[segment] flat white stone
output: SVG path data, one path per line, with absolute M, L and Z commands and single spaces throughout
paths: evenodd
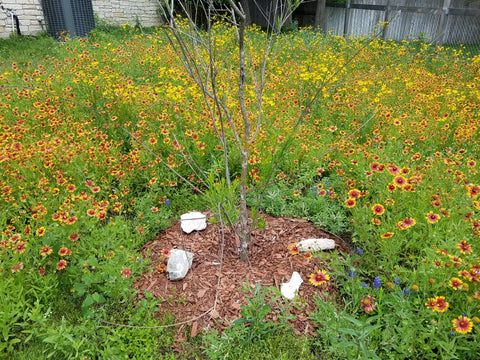
M 207 225 L 206 222 L 206 215 L 203 214 L 199 212 L 190 212 L 182 215 L 181 216 L 181 226 L 182 230 L 186 233 L 190 233 L 193 231 L 197 230 L 197 231 L 205 229 Z
M 289 282 L 281 284 L 281 294 L 286 298 L 289 300 L 292 300 L 298 292 L 300 286 L 303 282 L 303 280 L 298 272 L 294 271 Z
M 168 259 L 166 271 L 168 280 L 175 281 L 183 279 L 192 265 L 193 259 L 194 254 L 193 253 L 178 249 L 172 249 L 170 257 Z
M 335 248 L 335 242 L 331 239 L 322 238 L 318 239 L 307 239 L 300 241 L 297 245 L 298 248 L 300 252 L 307 252 L 323 250 L 331 250 Z

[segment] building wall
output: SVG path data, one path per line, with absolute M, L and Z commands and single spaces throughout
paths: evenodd
M 146 27 L 155 26 L 160 25 L 160 16 L 157 14 L 158 4 L 156 0 L 138 0 L 134 1 L 128 0 L 92 0 L 93 9 L 95 14 L 101 19 L 110 24 L 121 25 L 127 23 L 134 26 L 137 22 Z
M 42 8 L 40 0 L 2 0 L 1 2 L 4 8 L 12 9 L 19 19 L 21 33 L 27 35 L 33 35 L 46 30 Z M 0 10 L 0 38 L 8 38 L 12 32 L 16 33 L 15 23 L 12 28 L 12 21 L 11 17 L 8 17 L 5 12 Z
M 122 25 L 126 23 L 134 26 L 138 21 L 143 27 L 156 26 L 160 24 L 160 17 L 157 13 L 158 4 L 156 0 L 92 0 L 92 4 L 95 15 L 97 15 L 99 19 L 104 20 L 108 23 L 118 25 Z M 34 35 L 46 30 L 46 28 L 43 11 L 41 4 L 42 0 L 2 0 L 2 3 L 5 8 L 12 9 L 19 19 L 21 33 L 27 35 Z M 12 32 L 15 32 L 15 25 L 12 26 L 12 20 L 4 12 L 0 10 L 0 38 L 8 38 Z M 69 0 L 49 0 L 61 3 Z

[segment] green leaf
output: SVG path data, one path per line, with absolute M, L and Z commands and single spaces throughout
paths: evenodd
M 86 263 L 93 268 L 98 267 L 99 265 L 97 258 L 95 256 L 91 256 L 87 259 Z
M 93 300 L 97 303 L 102 303 L 106 302 L 106 300 L 104 296 L 96 292 L 92 294 L 92 296 Z
M 88 307 L 94 303 L 94 299 L 93 299 L 92 295 L 88 294 L 84 300 L 81 307 L 82 307 L 82 311 L 84 309 L 88 309 Z
M 356 337 L 360 334 L 357 331 L 349 328 L 339 328 L 338 331 L 342 333 L 348 334 L 354 337 Z
M 92 282 L 92 276 L 89 274 L 83 274 L 81 278 L 81 279 L 85 284 L 86 286 L 90 286 Z
M 356 319 L 351 316 L 347 315 L 344 315 L 344 318 L 353 324 L 359 327 L 363 326 L 365 324 L 361 321 Z
M 241 317 L 243 318 L 235 319 L 237 320 L 233 321 L 233 324 L 237 325 L 239 324 L 243 324 L 247 322 L 248 322 L 245 318 Z
M 365 342 L 362 341 L 359 343 L 361 351 L 364 356 L 366 356 L 369 352 L 365 343 Z
M 54 344 L 57 343 L 58 339 L 58 335 L 56 334 L 54 335 L 52 335 L 47 337 L 43 339 L 43 342 Z
M 15 339 L 10 340 L 10 345 L 16 344 L 17 343 L 21 341 L 21 340 L 17 338 L 13 338 Z
M 3 326 L 2 329 L 2 333 L 3 339 L 6 341 L 7 340 L 9 336 L 8 337 L 9 331 L 9 327 L 7 326 Z
M 271 307 L 267 305 L 263 305 L 265 306 L 262 306 L 260 314 L 260 317 L 264 318 L 267 315 L 272 311 Z
M 67 333 L 63 333 L 63 337 L 69 340 L 70 340 L 73 344 L 74 340 L 71 334 Z
M 370 326 L 362 330 L 362 333 L 365 334 L 365 335 L 370 333 L 382 327 L 384 325 L 372 325 L 374 326 Z
M 85 292 L 87 287 L 85 284 L 81 283 L 76 283 L 73 285 L 74 291 L 75 289 L 74 297 L 78 297 L 83 296 Z

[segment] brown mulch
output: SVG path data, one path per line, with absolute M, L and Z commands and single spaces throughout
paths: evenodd
M 162 301 L 159 311 L 173 313 L 176 322 L 189 321 L 191 336 L 214 326 L 218 329 L 225 328 L 228 324 L 241 316 L 241 305 L 246 303 L 245 293 L 240 290 L 247 281 L 253 286 L 258 282 L 263 286 L 276 286 L 279 290 L 281 283 L 289 281 L 293 271 L 298 271 L 304 281 L 299 290 L 301 309 L 293 308 L 291 312 L 297 318 L 288 322 L 299 334 L 313 335 L 315 331 L 314 324 L 307 318 L 314 309 L 314 298 L 318 295 L 323 298 L 325 292 L 335 297 L 336 289 L 332 282 L 316 287 L 307 282 L 312 272 L 321 269 L 331 273 L 328 263 L 316 256 L 306 261 L 302 255 L 292 255 L 289 250 L 291 244 L 309 238 L 332 238 L 336 243 L 336 251 L 347 251 L 346 246 L 338 239 L 323 231 L 316 228 L 309 221 L 289 218 L 276 218 L 265 215 L 265 228 L 252 231 L 252 239 L 249 248 L 249 262 L 242 262 L 236 249 L 239 245 L 238 240 L 230 228 L 225 228 L 223 263 L 221 270 L 220 286 L 217 287 L 220 267 L 222 235 L 220 223 L 208 223 L 205 230 L 187 234 L 182 231 L 178 222 L 168 229 L 158 234 L 154 241 L 147 243 L 141 251 L 144 256 L 149 255 L 152 261 L 152 270 L 135 281 L 133 287 L 138 290 L 139 298 L 143 297 L 145 289 Z M 156 272 L 158 265 L 164 262 L 161 256 L 161 249 L 181 249 L 195 253 L 191 269 L 183 280 L 174 282 L 168 280 L 165 273 Z M 183 340 L 186 324 L 179 326 L 177 334 L 178 340 Z M 277 319 L 273 311 L 268 317 L 271 321 Z M 283 304 L 287 304 L 290 300 L 282 299 Z M 213 312 L 216 296 L 217 301 Z M 277 310 L 280 304 L 276 303 Z

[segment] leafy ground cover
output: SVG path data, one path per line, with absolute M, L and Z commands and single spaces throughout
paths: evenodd
M 152 37 L 126 25 L 122 30 L 93 32 L 89 38 L 56 42 L 45 57 L 28 60 L 14 51 L 15 44 L 0 54 L 2 60 L 0 116 L 0 229 L 0 303 L 1 355 L 6 358 L 186 358 L 252 358 L 253 354 L 271 354 L 274 347 L 282 358 L 477 358 L 480 300 L 480 183 L 479 178 L 480 58 L 458 49 L 436 49 L 422 42 L 401 43 L 331 37 L 307 29 L 282 35 L 273 50 L 267 71 L 262 124 L 250 156 L 249 202 L 252 208 L 278 216 L 301 217 L 328 231 L 350 239 L 354 251 L 341 254 L 313 254 L 331 267 L 325 281 L 336 286 L 339 294 L 334 298 L 318 297 L 311 318 L 317 325 L 317 337 L 296 339 L 284 324 L 267 319 L 268 288 L 254 287 L 241 311 L 242 319 L 220 334 L 212 332 L 189 339 L 184 355 L 173 352 L 174 335 L 172 315 L 157 316 L 162 303 L 150 294 L 137 303 L 130 285 L 143 273 L 152 271 L 151 259 L 138 251 L 184 211 L 216 209 L 201 193 L 229 205 L 231 218 L 235 217 L 236 192 L 222 181 L 224 169 L 222 148 L 201 94 L 160 34 Z M 218 78 L 222 79 L 221 96 L 228 97 L 236 90 L 236 46 L 232 29 L 217 23 Z M 266 34 L 256 27 L 248 30 L 249 67 L 258 67 Z M 321 100 L 300 124 L 295 121 L 322 84 Z M 229 157 L 233 179 L 240 174 L 239 155 L 231 151 Z M 252 114 L 256 109 L 253 88 L 245 89 Z M 306 283 L 322 294 L 323 280 Z M 132 326 L 126 327 L 107 325 L 94 319 Z M 227 147 L 235 140 L 228 136 Z

